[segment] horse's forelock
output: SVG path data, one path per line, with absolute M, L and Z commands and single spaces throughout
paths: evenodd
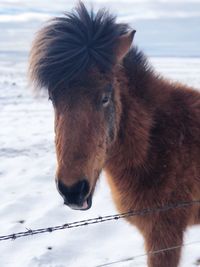
M 95 15 L 92 9 L 90 13 L 81 1 L 76 8 L 71 13 L 67 13 L 62 17 L 57 17 L 50 21 L 43 29 L 39 31 L 33 45 L 30 55 L 30 65 L 29 70 L 31 79 L 39 87 L 44 87 L 50 90 L 54 90 L 62 84 L 67 84 L 84 74 L 89 68 L 94 65 L 105 71 L 111 69 L 116 60 L 114 51 L 116 39 L 128 30 L 128 24 L 116 24 L 116 18 L 104 9 L 99 10 Z

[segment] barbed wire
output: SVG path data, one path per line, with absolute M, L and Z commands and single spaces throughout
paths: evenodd
M 146 253 L 123 259 L 110 262 L 95 266 L 96 267 L 104 267 L 109 266 L 120 263 L 124 263 L 130 261 L 134 261 L 135 259 L 147 256 L 155 255 L 160 253 L 169 251 L 178 249 L 184 247 L 196 244 L 200 244 L 200 241 L 192 241 L 194 242 L 187 243 L 180 245 L 169 247 L 166 248 L 153 251 L 150 251 Z
M 44 228 L 34 229 L 34 230 L 26 228 L 27 230 L 28 231 L 19 232 L 11 234 L 5 235 L 0 236 L 0 241 L 11 240 L 15 240 L 18 238 L 22 237 L 35 235 L 45 233 L 49 233 L 60 230 L 75 228 L 86 226 L 94 224 L 101 223 L 109 221 L 112 221 L 124 218 L 136 216 L 144 216 L 152 213 L 159 212 L 163 212 L 171 209 L 175 209 L 180 208 L 189 207 L 196 204 L 200 204 L 200 200 L 196 200 L 192 201 L 185 201 L 177 203 L 172 203 L 164 206 L 160 206 L 151 208 L 147 208 L 140 210 L 133 211 L 129 211 L 124 213 L 115 214 L 113 215 L 101 216 L 84 220 L 77 221 L 56 226 Z

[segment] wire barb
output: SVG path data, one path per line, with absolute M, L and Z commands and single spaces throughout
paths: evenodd
M 21 237 L 39 234 L 45 233 L 49 233 L 60 230 L 75 228 L 86 226 L 94 224 L 101 223 L 109 221 L 118 221 L 119 219 L 136 216 L 143 216 L 154 213 L 167 211 L 171 209 L 184 208 L 186 208 L 196 204 L 200 205 L 200 200 L 196 200 L 192 201 L 185 201 L 177 203 L 172 203 L 164 206 L 160 206 L 152 208 L 147 208 L 140 210 L 134 210 L 123 213 L 115 214 L 114 215 L 100 216 L 96 218 L 92 218 L 84 220 L 68 223 L 64 223 L 66 224 L 51 227 L 36 229 L 33 230 L 26 227 L 27 231 L 15 233 L 7 235 L 4 235 L 0 236 L 0 241 L 11 240 L 16 240 L 16 239 Z

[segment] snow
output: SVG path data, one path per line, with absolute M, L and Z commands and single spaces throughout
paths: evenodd
M 54 146 L 53 111 L 50 103 L 46 98 L 34 96 L 29 87 L 26 80 L 27 56 L 34 33 L 41 25 L 45 19 L 61 13 L 72 6 L 75 1 L 57 1 L 53 4 L 46 0 L 42 1 L 9 0 L 0 2 L 0 27 L 4 34 L 0 35 L 0 173 L 1 200 L 0 205 L 0 235 L 26 230 L 26 228 L 39 228 L 53 226 L 84 219 L 117 213 L 111 198 L 109 187 L 103 174 L 98 183 L 91 209 L 85 212 L 71 210 L 65 206 L 56 189 L 54 177 L 56 163 Z M 150 57 L 152 63 L 158 71 L 171 79 L 181 81 L 197 88 L 200 88 L 200 1 L 188 1 L 138 0 L 122 2 L 98 0 L 92 2 L 95 7 L 107 5 L 119 14 L 119 20 L 129 22 L 137 29 L 136 42 Z M 8 241 L 0 242 L 0 267 L 64 267 L 68 266 L 83 267 L 91 267 L 144 254 L 144 242 L 139 232 L 124 220 L 120 220 L 95 225 L 18 239 L 14 241 Z M 200 243 L 183 248 L 181 267 L 195 266 L 195 262 L 200 258 Z M 185 243 L 200 241 L 200 225 L 188 229 L 185 238 Z M 139 257 L 134 260 L 113 265 L 122 267 L 135 266 L 146 267 L 146 257 Z

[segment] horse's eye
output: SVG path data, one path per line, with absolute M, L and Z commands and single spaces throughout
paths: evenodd
M 104 107 L 105 107 L 109 104 L 110 100 L 110 96 L 108 95 L 103 95 L 101 102 Z

